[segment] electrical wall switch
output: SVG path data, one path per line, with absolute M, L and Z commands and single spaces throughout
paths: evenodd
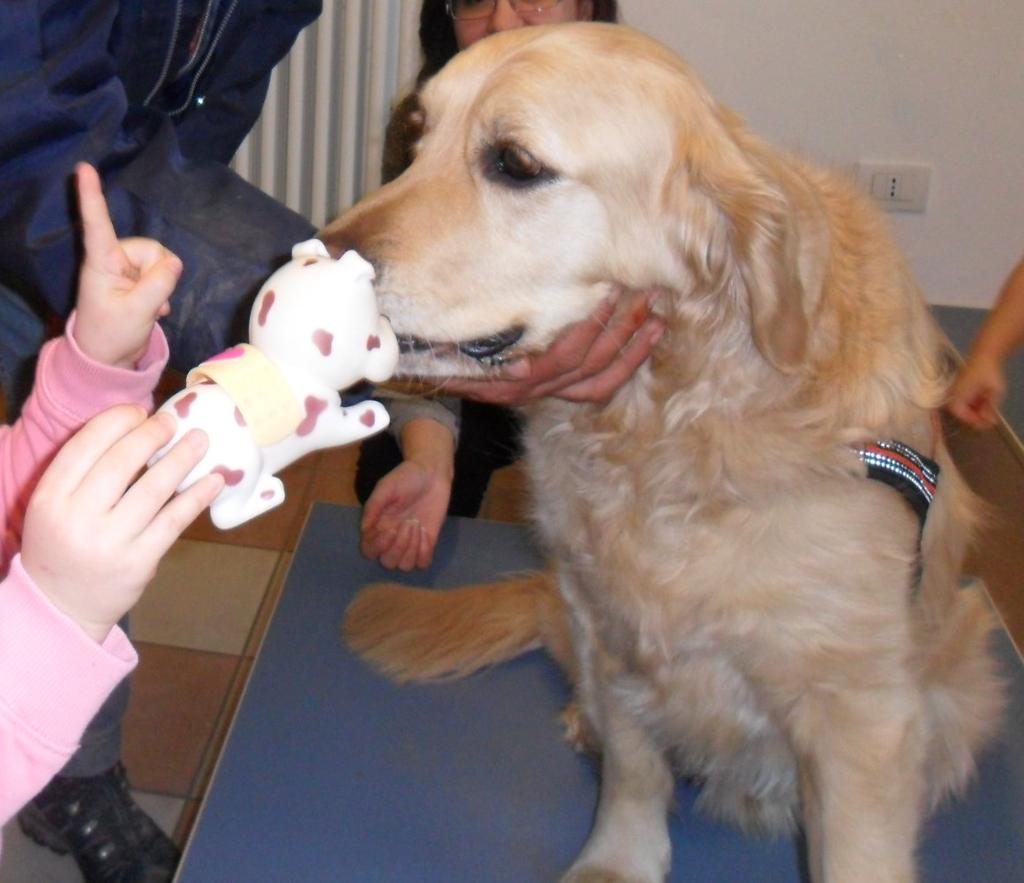
M 856 168 L 856 179 L 862 190 L 874 198 L 879 205 L 887 211 L 901 212 L 922 212 L 926 209 L 931 173 L 931 169 L 928 165 L 908 163 L 860 162 Z

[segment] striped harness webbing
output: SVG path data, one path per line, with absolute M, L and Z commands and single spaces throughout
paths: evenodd
M 922 531 L 927 515 L 929 506 L 935 494 L 940 468 L 936 462 L 902 443 L 894 440 L 879 440 L 855 448 L 857 455 L 866 464 L 868 477 L 888 484 L 900 493 L 908 502 L 920 520 Z

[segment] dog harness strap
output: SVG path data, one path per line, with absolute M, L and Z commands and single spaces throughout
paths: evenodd
M 904 496 L 917 515 L 923 529 L 929 506 L 935 494 L 940 468 L 936 462 L 902 443 L 894 440 L 880 440 L 855 448 L 857 455 L 866 464 L 868 477 L 888 484 Z
M 210 381 L 221 387 L 234 402 L 238 410 L 236 417 L 247 426 L 257 444 L 264 447 L 276 443 L 295 431 L 304 417 L 303 407 L 295 396 L 282 371 L 258 349 L 248 344 L 239 344 L 215 356 L 192 369 L 185 378 L 188 386 Z

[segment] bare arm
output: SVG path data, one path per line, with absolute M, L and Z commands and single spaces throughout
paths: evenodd
M 1006 281 L 995 304 L 972 345 L 965 364 L 950 394 L 949 409 L 956 417 L 976 428 L 988 428 L 998 423 L 998 410 L 1004 400 L 1006 391 L 1005 363 L 1017 348 L 1024 343 L 1024 260 L 1022 260 Z
M 972 354 L 983 353 L 1004 362 L 1024 341 L 1024 259 L 1018 264 L 1005 283 L 994 307 L 989 315 L 972 347 Z

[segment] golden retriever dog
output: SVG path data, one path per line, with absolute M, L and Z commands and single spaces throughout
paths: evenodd
M 380 307 L 409 346 L 399 368 L 412 375 L 485 376 L 501 358 L 541 349 L 619 287 L 664 290 L 658 308 L 668 327 L 647 363 L 604 405 L 546 399 L 528 407 L 527 459 L 539 535 L 552 559 L 552 573 L 446 592 L 372 586 L 356 599 L 345 618 L 346 638 L 365 658 L 398 681 L 460 675 L 543 644 L 564 665 L 576 688 L 578 734 L 601 752 L 601 795 L 592 832 L 565 881 L 660 881 L 671 866 L 666 816 L 677 774 L 702 783 L 702 808 L 757 833 L 805 829 L 814 880 L 855 883 L 915 880 L 915 847 L 926 812 L 969 780 L 977 751 L 997 725 L 1003 694 L 986 642 L 993 623 L 984 597 L 957 584 L 975 503 L 945 449 L 936 421 L 951 366 L 942 337 L 876 209 L 843 178 L 768 146 L 711 97 L 686 64 L 661 45 L 623 26 L 585 24 L 528 28 L 491 37 L 457 56 L 423 91 L 423 134 L 408 172 L 353 207 L 323 233 L 333 250 L 355 247 L 377 267 Z M 895 440 L 936 462 L 942 471 L 924 525 L 901 492 L 868 476 L 866 445 Z

